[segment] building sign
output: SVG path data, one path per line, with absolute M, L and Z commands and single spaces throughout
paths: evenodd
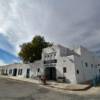
M 50 60 L 44 61 L 44 64 L 56 63 L 57 63 L 57 60 L 55 58 L 54 60 Z

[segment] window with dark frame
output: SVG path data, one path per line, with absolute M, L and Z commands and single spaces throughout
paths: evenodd
M 22 75 L 22 69 L 20 69 L 20 75 Z
M 66 67 L 63 67 L 63 73 L 66 73 L 67 72 Z
M 20 68 L 18 71 L 18 75 L 20 75 Z
M 97 65 L 95 65 L 96 67 L 97 69 Z
M 99 68 L 99 72 L 100 74 L 100 70 Z
M 45 59 L 47 57 L 45 54 Z
M 86 62 L 85 61 L 85 66 L 88 67 L 88 63 Z
M 10 69 L 9 72 L 9 74 L 12 74 L 12 69 Z
M 39 69 L 38 67 L 37 72 L 40 72 L 40 68 Z
M 91 64 L 91 68 L 93 68 L 93 64 Z
M 6 75 L 8 71 L 6 68 Z
M 79 70 L 77 69 L 76 73 L 77 71 L 77 74 L 79 74 Z
M 100 66 L 100 64 L 97 65 Z
M 18 71 L 18 75 L 22 75 L 22 69 L 19 69 Z
M 56 56 L 56 53 L 54 53 L 54 56 Z

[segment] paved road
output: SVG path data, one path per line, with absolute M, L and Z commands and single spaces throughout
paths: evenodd
M 41 87 L 37 85 L 25 82 L 13 80 L 10 79 L 0 78 L 0 100 L 100 100 L 100 95 L 90 96 L 84 96 L 86 95 L 81 96 L 68 94 L 63 93 L 54 91 L 44 88 Z

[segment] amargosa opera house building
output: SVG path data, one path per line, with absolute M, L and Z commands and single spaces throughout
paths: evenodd
M 11 76 L 19 77 L 23 77 L 37 79 L 37 77 L 42 75 L 46 75 L 46 76 L 48 80 L 52 80 L 59 81 L 61 79 L 63 79 L 66 83 L 70 83 L 74 84 L 79 83 L 83 83 L 90 82 L 97 77 L 99 77 L 100 75 L 100 58 L 95 55 L 95 53 L 89 51 L 85 48 L 81 46 L 79 48 L 72 50 L 68 48 L 64 47 L 60 45 L 52 45 L 54 46 L 43 49 L 42 54 L 42 59 L 33 63 L 27 64 L 14 64 L 3 66 L 0 67 L 0 70 L 1 74 Z

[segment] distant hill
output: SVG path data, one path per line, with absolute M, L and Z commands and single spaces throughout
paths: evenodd
M 2 49 L 0 49 L 0 60 L 1 60 L 7 64 L 19 62 L 20 60 L 18 57 Z

